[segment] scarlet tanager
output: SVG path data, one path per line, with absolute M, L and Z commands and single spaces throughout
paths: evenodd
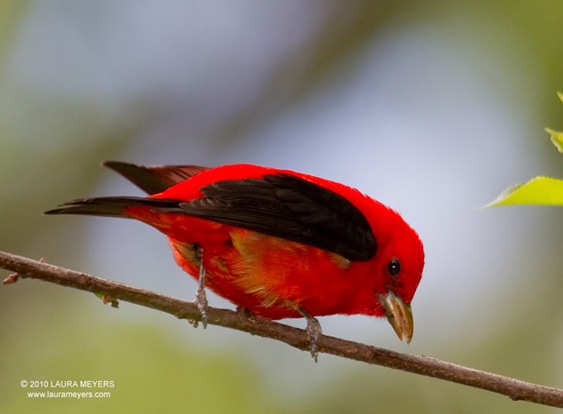
M 125 162 L 108 161 L 103 164 L 121 174 L 150 195 L 146 197 L 104 197 L 73 200 L 45 213 L 48 214 L 76 214 L 137 219 L 154 227 L 167 235 L 177 264 L 198 281 L 196 300 L 205 326 L 207 315 L 207 302 L 204 288 L 208 288 L 240 307 L 268 319 L 306 317 L 312 355 L 315 359 L 318 351 L 317 340 L 322 330 L 315 316 L 338 314 L 360 314 L 387 318 L 400 339 L 410 343 L 413 333 L 413 319 L 410 305 L 421 278 L 424 262 L 423 245 L 416 232 L 392 209 L 348 186 L 302 173 L 245 164 L 228 165 L 211 168 L 196 166 L 139 166 Z

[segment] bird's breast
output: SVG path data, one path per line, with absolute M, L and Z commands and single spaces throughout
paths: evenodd
M 191 238 L 183 231 L 181 240 L 171 237 L 170 242 L 176 261 L 188 273 L 197 279 L 200 266 L 204 265 L 206 272 L 206 286 L 220 296 L 259 315 L 273 319 L 301 316 L 294 308 L 301 307 L 311 314 L 316 316 L 338 313 L 358 313 L 355 309 L 354 299 L 362 288 L 362 279 L 366 276 L 358 262 L 352 262 L 337 254 L 317 248 L 248 230 L 225 225 L 221 225 L 211 231 L 199 231 Z

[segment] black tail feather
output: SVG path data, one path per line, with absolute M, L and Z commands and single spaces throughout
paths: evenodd
M 103 165 L 115 171 L 130 181 L 149 194 L 156 194 L 161 192 L 176 184 L 185 180 L 208 168 L 200 166 L 164 166 L 160 165 L 150 166 L 139 166 L 134 164 L 117 161 L 105 161 Z
M 169 208 L 178 207 L 179 200 L 161 199 L 156 199 L 137 197 L 117 197 L 105 197 L 81 199 L 76 199 L 60 205 L 56 208 L 45 212 L 45 214 L 71 214 L 125 218 L 129 218 L 124 212 L 126 207 L 137 206 L 145 206 L 157 208 Z

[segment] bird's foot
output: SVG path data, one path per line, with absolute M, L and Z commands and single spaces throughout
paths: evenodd
M 206 295 L 205 286 L 205 280 L 206 272 L 205 268 L 203 264 L 203 249 L 199 246 L 198 253 L 201 260 L 200 265 L 199 271 L 198 284 L 195 295 L 194 302 L 197 306 L 201 316 L 201 322 L 204 329 L 207 327 L 208 309 L 208 303 Z M 193 326 L 197 328 L 199 324 L 197 320 L 193 321 Z
M 254 313 L 247 308 L 243 306 L 237 306 L 236 309 L 236 313 L 242 315 L 243 315 L 248 318 L 255 318 L 256 316 Z
M 297 306 L 297 311 L 306 319 L 307 323 L 306 331 L 308 335 L 310 347 L 310 351 L 311 355 L 315 362 L 317 362 L 319 350 L 318 345 L 318 340 L 322 333 L 322 329 L 320 324 L 318 320 L 303 309 Z

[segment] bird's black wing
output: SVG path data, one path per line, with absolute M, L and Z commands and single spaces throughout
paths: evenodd
M 352 261 L 363 261 L 371 259 L 377 251 L 377 243 L 369 224 L 361 211 L 344 197 L 328 189 L 298 177 L 288 174 L 270 174 L 259 178 L 219 181 L 201 188 L 203 197 L 186 202 L 180 202 L 178 206 L 163 210 L 181 213 L 243 228 L 320 248 L 340 255 Z

